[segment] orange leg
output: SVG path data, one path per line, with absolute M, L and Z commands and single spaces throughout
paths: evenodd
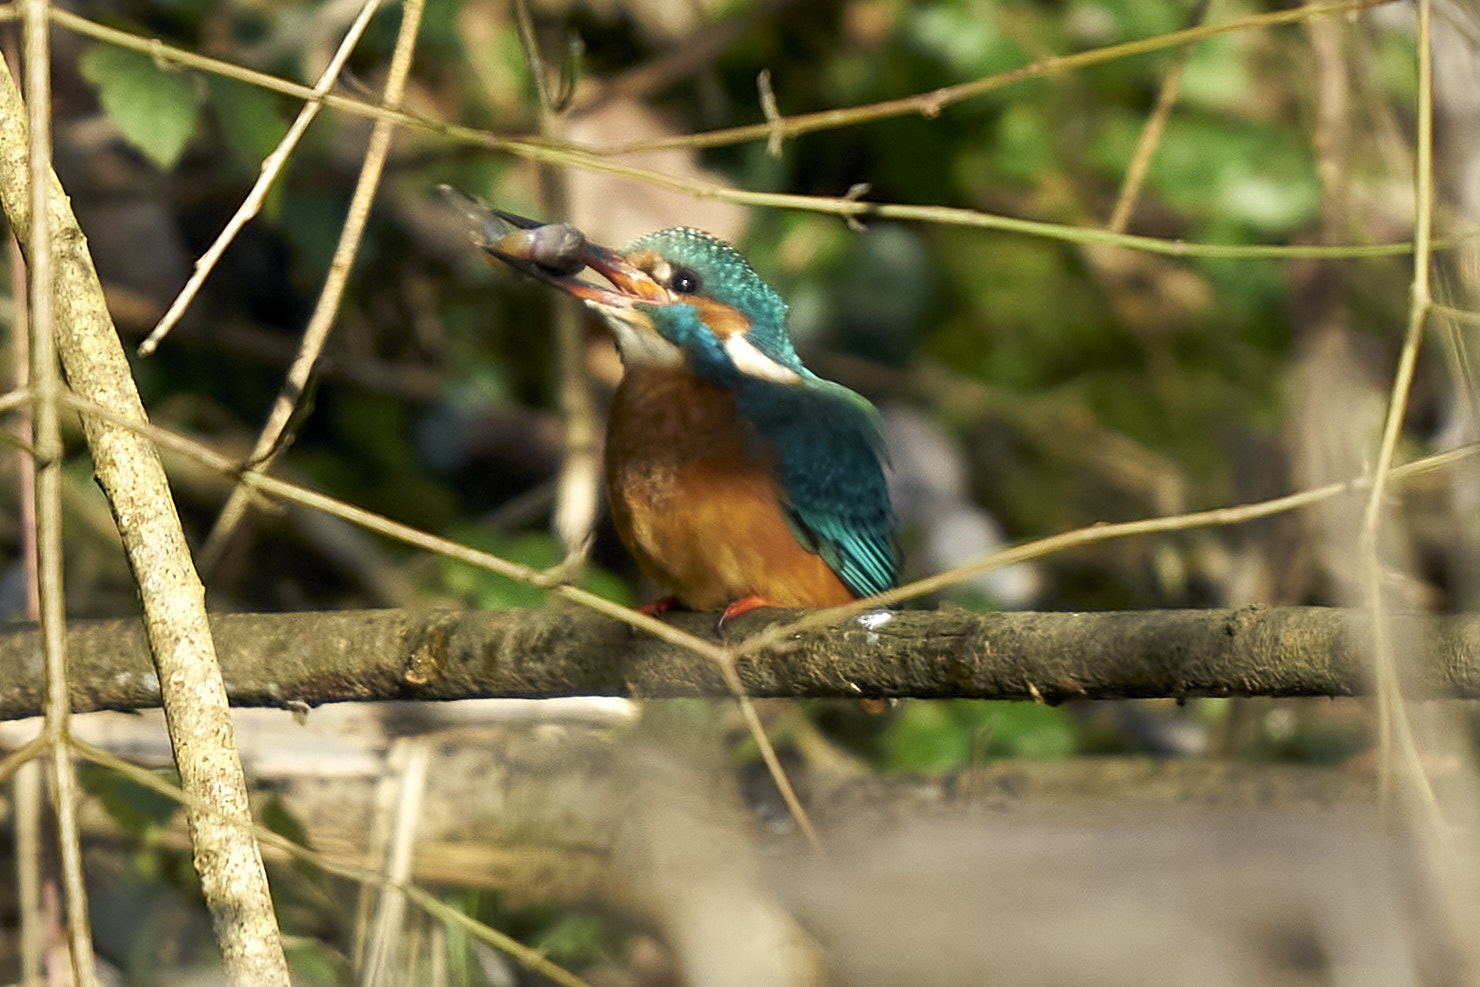
M 717 623 L 717 629 L 722 629 L 726 622 L 758 608 L 776 606 L 772 602 L 756 595 L 750 595 L 737 600 L 729 604 L 722 613 Z
M 648 616 L 655 616 L 679 608 L 681 605 L 677 597 L 670 595 L 647 603 L 638 608 L 638 612 Z

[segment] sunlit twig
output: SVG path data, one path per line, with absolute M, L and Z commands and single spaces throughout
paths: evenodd
M 591 987 L 588 983 L 549 960 L 539 951 L 523 945 L 513 938 L 442 902 L 435 896 L 407 880 L 393 880 L 378 871 L 333 860 L 260 825 L 246 827 L 259 843 L 285 853 L 293 859 L 305 862 L 326 873 L 400 894 L 446 924 L 464 929 L 480 940 L 506 953 L 531 970 L 567 987 Z M 158 775 L 84 741 L 73 737 L 71 744 L 79 756 L 121 775 L 194 811 L 209 814 L 218 812 L 215 808 L 199 801 Z M 222 817 L 223 825 L 241 826 L 237 820 Z
M 82 414 L 97 417 L 113 425 L 141 434 L 160 448 L 176 452 L 224 475 L 233 475 L 262 494 L 330 514 L 391 539 L 543 589 L 549 593 L 615 618 L 718 663 L 734 660 L 730 650 L 576 586 L 560 584 L 545 573 L 392 520 L 333 497 L 260 472 L 244 472 L 239 462 L 185 436 L 149 423 L 133 421 L 72 393 L 62 394 L 63 403 Z
M 695 179 L 678 178 L 609 159 L 612 151 L 503 135 L 431 119 L 333 93 L 317 94 L 309 87 L 95 23 L 64 10 L 53 9 L 53 21 L 70 30 L 152 56 L 157 59 L 243 81 L 296 98 L 318 102 L 343 112 L 392 122 L 438 135 L 450 141 L 502 151 L 533 161 L 553 163 L 666 188 L 701 198 L 759 207 L 793 209 L 854 218 L 878 218 L 998 230 L 1079 243 L 1102 244 L 1172 256 L 1241 259 L 1382 257 L 1408 255 L 1412 250 L 1412 243 L 1348 245 L 1211 244 L 1114 233 L 1105 230 L 1000 216 L 967 209 L 923 205 L 865 202 L 846 196 L 811 196 L 741 190 Z M 1335 14 L 1355 11 L 1387 0 L 1352 0 L 1343 3 L 1319 4 L 1138 42 L 1134 52 L 1116 45 L 1114 58 L 1156 50 L 1232 30 L 1300 20 L 1320 13 Z M 1071 56 L 1044 63 L 1040 75 L 1109 59 Z M 1452 246 L 1453 241 L 1433 241 L 1433 249 Z
M 364 161 L 318 301 L 307 325 L 298 352 L 249 458 L 248 467 L 251 471 L 267 470 L 277 455 L 296 409 L 301 406 L 308 383 L 331 330 L 352 269 L 389 150 L 396 125 L 384 118 L 374 123 Z M 383 96 L 385 106 L 397 107 L 403 97 L 424 7 L 424 0 L 406 0 L 403 6 L 403 20 L 389 68 Z M 250 504 L 245 487 L 234 489 L 199 553 L 198 564 L 203 571 L 211 571 Z
M 564 554 L 552 573 L 564 582 L 577 579 L 586 562 L 594 540 L 600 510 L 601 438 L 597 414 L 585 367 L 584 310 L 575 299 L 558 293 L 552 297 L 553 331 L 557 356 L 557 391 L 562 423 L 562 460 L 556 481 L 552 525 Z M 540 49 L 527 0 L 517 0 L 513 7 L 527 69 L 535 84 L 542 134 L 553 137 L 560 134 L 569 94 L 552 89 L 548 67 Z M 547 220 L 568 220 L 569 200 L 567 179 L 560 169 L 543 164 L 538 168 L 541 205 Z M 573 76 L 575 69 L 562 69 L 562 78 Z
M 1343 0 L 1339 2 L 1317 3 L 1229 20 L 1220 24 L 1196 27 L 1068 55 L 1048 58 L 995 75 L 926 92 L 856 107 L 828 110 L 710 132 L 634 142 L 609 149 L 608 153 L 625 154 L 672 148 L 707 148 L 781 137 L 790 138 L 809 133 L 904 116 L 936 117 L 949 106 L 1026 80 L 1047 77 L 1119 59 L 1187 45 L 1224 34 L 1297 22 L 1319 17 L 1346 15 L 1393 0 Z
M 1400 755 L 1415 789 L 1434 822 L 1438 822 L 1438 804 L 1418 754 L 1398 679 L 1395 648 L 1382 589 L 1383 569 L 1380 548 L 1383 508 L 1391 465 L 1402 428 L 1420 345 L 1432 302 L 1430 280 L 1430 246 L 1433 208 L 1431 0 L 1419 0 L 1417 48 L 1419 82 L 1415 180 L 1415 233 L 1414 272 L 1408 325 L 1394 378 L 1384 426 L 1363 515 L 1359 546 L 1364 592 L 1371 617 L 1379 729 L 1379 793 L 1385 797 L 1391 793 L 1394 754 Z
M 1148 117 L 1129 161 L 1123 182 L 1106 229 L 1117 233 L 1124 232 L 1137 202 L 1152 158 L 1159 144 L 1167 122 L 1180 94 L 1183 76 L 1195 49 L 1194 44 L 1189 44 L 1177 52 L 1176 59 L 1163 78 L 1158 91 L 1156 104 Z M 1198 0 L 1186 19 L 1190 29 L 1196 28 L 1205 16 L 1210 0 Z
M 820 610 L 791 622 L 766 628 L 736 646 L 737 654 L 746 654 L 781 647 L 794 635 L 829 625 L 846 618 L 938 592 L 988 571 L 1072 549 L 1126 537 L 1238 524 L 1308 507 L 1338 496 L 1370 488 L 1371 477 L 1361 477 L 1250 504 L 1126 522 L 1100 523 L 1028 542 L 987 555 L 947 571 L 908 583 L 895 589 L 837 607 Z M 1391 469 L 1388 476 L 1395 480 L 1442 468 L 1480 453 L 1480 444 L 1468 445 Z
M 307 100 L 279 145 L 263 160 L 258 178 L 241 205 L 212 244 L 196 262 L 193 273 L 162 318 L 137 349 L 143 357 L 152 354 L 166 335 L 178 322 L 236 236 L 261 209 L 269 192 L 309 125 L 324 106 L 319 100 Z M 320 95 L 327 93 L 336 83 L 342 68 L 382 0 L 364 0 L 360 11 L 312 91 Z
M 80 792 L 69 745 L 70 692 L 67 674 L 61 492 L 63 447 L 60 428 L 60 395 L 63 389 L 58 361 L 54 307 L 54 255 L 51 208 L 52 180 L 49 0 L 25 0 L 22 6 L 25 91 L 29 133 L 28 173 L 30 177 L 29 296 L 34 442 L 36 452 L 35 507 L 38 601 L 47 686 L 45 733 L 50 752 L 50 781 L 66 906 L 67 941 L 76 982 L 83 987 L 97 983 L 77 815 Z

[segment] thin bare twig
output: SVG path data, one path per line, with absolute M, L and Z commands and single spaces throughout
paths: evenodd
M 295 411 L 299 406 L 333 324 L 359 247 L 389 151 L 396 124 L 386 119 L 377 119 L 372 129 L 369 145 L 322 291 L 306 328 L 300 348 L 249 459 L 250 471 L 266 471 L 276 457 Z M 407 0 L 383 95 L 385 106 L 397 107 L 403 97 L 420 26 L 424 0 Z M 245 487 L 234 489 L 199 553 L 200 567 L 211 571 L 250 504 Z
M 38 735 L 0 759 L 0 783 L 10 779 L 23 765 L 45 753 L 47 745 L 47 739 L 42 733 Z
M 760 106 L 764 117 L 773 128 L 767 139 L 767 154 L 776 159 L 782 158 L 785 133 L 783 120 L 775 94 L 769 69 L 762 69 L 757 76 L 757 87 Z
M 406 899 L 390 887 L 390 883 L 403 884 L 409 881 L 418 823 L 423 802 L 430 751 L 430 740 L 422 738 L 398 738 L 391 747 L 390 762 L 397 770 L 397 804 L 385 866 L 386 885 L 381 888 L 374 928 L 370 937 L 366 958 L 360 972 L 359 983 L 367 987 L 391 983 L 389 969 L 392 941 L 403 929 Z
M 1194 44 L 1188 44 L 1179 51 L 1174 62 L 1162 80 L 1156 103 L 1143 128 L 1136 147 L 1130 159 L 1126 174 L 1106 229 L 1117 233 L 1124 232 L 1137 202 L 1155 150 L 1159 144 L 1171 111 L 1180 94 L 1182 80 L 1188 63 L 1195 49 Z M 1190 28 L 1196 28 L 1205 17 L 1210 0 L 1198 0 L 1186 19 Z
M 238 462 L 200 443 L 146 422 L 131 420 L 93 402 L 72 394 L 63 394 L 63 402 L 80 413 L 144 436 L 160 448 L 179 453 L 225 475 L 235 475 L 261 493 L 327 513 L 408 545 L 445 556 L 541 588 L 551 594 L 600 612 L 720 664 L 731 659 L 730 650 L 581 588 L 553 582 L 550 576 L 531 568 L 408 526 L 335 498 L 262 473 L 242 472 Z
M 567 987 L 591 987 L 587 982 L 545 958 L 541 953 L 467 915 L 411 882 L 392 880 L 379 871 L 340 862 L 298 844 L 270 830 L 250 822 L 222 818 L 222 823 L 240 828 L 260 843 L 335 876 L 397 892 L 447 925 L 464 929 L 480 940 L 506 953 L 529 969 Z M 188 811 L 215 812 L 213 808 L 152 772 L 139 767 L 104 750 L 73 737 L 72 743 L 78 755 L 185 806 Z
M 214 656 L 203 595 L 156 451 L 133 433 L 96 417 L 84 422 L 96 476 L 109 502 L 138 587 L 176 759 L 187 789 L 208 794 L 223 812 L 249 816 L 245 780 L 235 753 L 225 689 Z M 8 72 L 0 72 L 0 197 L 14 229 L 29 245 L 28 261 L 53 260 L 52 293 L 35 294 L 31 302 L 47 298 L 57 311 L 55 344 L 47 343 L 53 382 L 38 400 L 38 442 L 45 438 L 42 413 L 50 406 L 53 425 L 61 403 L 73 396 L 56 377 L 55 362 L 59 355 L 73 390 L 108 403 L 114 416 L 141 422 L 146 417 L 82 236 L 58 181 L 48 169 L 36 175 L 16 149 L 46 143 L 29 137 L 26 117 L 43 111 L 24 105 Z M 233 984 L 286 985 L 288 978 L 257 845 L 192 814 L 191 824 L 202 890 L 210 908 L 229 977 Z M 43 448 L 37 495 L 42 593 L 47 593 L 47 522 L 40 510 L 47 498 L 40 482 L 57 460 Z M 79 869 L 76 892 L 67 887 L 68 907 L 85 908 Z M 75 820 L 62 817 L 58 828 L 75 835 Z M 33 367 L 44 371 L 43 354 L 33 349 Z M 57 750 L 56 761 L 68 763 L 69 750 Z M 63 683 L 59 704 L 65 710 L 69 699 Z M 64 880 L 71 883 L 64 842 Z M 37 320 L 35 340 L 48 339 Z M 37 244 L 37 226 L 48 234 Z M 42 626 L 48 624 L 44 594 Z M 90 943 L 82 964 L 91 963 Z M 62 798 L 59 811 L 71 811 Z
M 707 148 L 772 138 L 776 135 L 787 138 L 809 133 L 897 117 L 918 115 L 933 119 L 948 106 L 1025 80 L 1046 77 L 1110 61 L 1186 45 L 1223 34 L 1298 22 L 1317 17 L 1347 15 L 1391 0 L 1357 0 L 1353 2 L 1318 3 L 1292 9 L 1237 18 L 1216 25 L 1197 27 L 1068 55 L 1048 58 L 1003 73 L 923 93 L 851 108 L 827 110 L 762 123 L 662 139 L 637 141 L 611 148 L 606 153 L 625 154 L 672 148 Z
M 197 260 L 192 275 L 164 315 L 136 351 L 142 356 L 151 355 L 163 339 L 178 322 L 231 243 L 246 224 L 258 214 L 270 190 L 305 132 L 324 104 L 317 100 L 308 100 L 278 145 L 263 161 L 258 178 L 241 205 L 206 252 Z M 361 10 L 351 25 L 338 49 L 312 90 L 320 96 L 328 92 L 336 83 L 343 67 L 382 0 L 364 0 Z
M 516 138 L 439 121 L 332 93 L 316 95 L 311 88 L 92 22 L 64 10 L 53 9 L 53 21 L 69 30 L 146 54 L 162 61 L 206 71 L 357 115 L 389 121 L 439 135 L 447 140 L 511 153 L 529 160 L 549 162 L 642 182 L 702 198 L 760 207 L 793 209 L 847 217 L 891 219 L 997 230 L 1085 244 L 1103 244 L 1173 256 L 1241 259 L 1382 257 L 1407 255 L 1413 250 L 1411 242 L 1339 246 L 1302 244 L 1210 244 L 1113 233 L 1105 230 L 999 216 L 968 209 L 859 201 L 846 196 L 830 197 L 758 192 L 735 189 L 700 180 L 679 178 L 607 159 L 616 152 Z M 1190 32 L 1177 32 L 1133 44 L 1134 51 L 1116 45 L 1109 56 L 1088 58 L 1094 52 L 1041 62 L 1031 76 L 1008 72 L 1001 84 L 1059 72 L 1120 57 L 1154 51 L 1230 31 L 1299 20 L 1313 15 L 1347 13 L 1390 0 L 1352 0 L 1236 21 Z M 1434 249 L 1452 245 L 1452 241 L 1434 241 Z
M 770 776 L 776 785 L 790 816 L 812 848 L 820 852 L 824 850 L 819 834 L 802 804 L 757 713 L 754 703 L 736 676 L 734 684 L 727 682 L 731 692 L 735 695 L 751 737 L 757 740 L 757 745 Z M 733 664 L 725 667 L 733 674 Z
M 1242 523 L 1309 506 L 1337 496 L 1371 488 L 1371 477 L 1362 477 L 1245 505 L 1119 523 L 1102 523 L 1035 540 L 994 553 L 939 574 L 923 578 L 878 595 L 814 613 L 794 621 L 766 628 L 734 647 L 738 656 L 784 646 L 793 635 L 828 625 L 839 620 L 944 590 L 966 579 L 985 572 L 1070 549 L 1126 537 Z M 1388 475 L 1394 480 L 1443 467 L 1480 453 L 1480 445 L 1468 445 L 1391 469 Z
M 601 506 L 600 498 L 602 434 L 584 363 L 585 350 L 583 310 L 573 298 L 561 296 L 554 299 L 554 331 L 557 353 L 558 391 L 563 429 L 563 457 L 556 483 L 552 517 L 554 530 L 564 550 L 563 558 L 552 574 L 563 580 L 576 580 L 586 562 L 593 544 Z
M 18 769 L 13 788 L 17 889 L 23 985 L 40 987 L 47 935 L 41 897 L 41 845 L 42 777 L 40 765 L 31 760 Z M 40 616 L 36 546 L 35 501 L 36 462 L 31 419 L 18 417 L 12 431 L 23 452 L 18 463 L 18 511 L 20 519 L 21 563 L 26 574 L 26 612 L 28 620 L 38 623 Z M 16 301 L 12 331 L 12 361 L 15 389 L 10 393 L 29 395 L 29 357 L 26 265 L 18 242 L 11 236 L 8 248 L 12 298 Z M 12 65 L 20 65 L 18 53 L 7 42 L 6 59 Z
M 34 396 L 29 387 L 23 387 L 12 391 L 0 397 L 0 415 L 29 404 L 34 400 Z M 31 444 L 28 438 L 24 443 L 28 448 Z M 22 325 L 22 320 L 17 319 L 16 326 Z
M 562 579 L 574 579 L 586 562 L 592 545 L 600 507 L 600 431 L 584 361 L 583 307 L 574 299 L 561 294 L 552 298 L 557 356 L 558 392 L 563 428 L 563 457 L 557 481 L 552 524 L 565 552 L 554 572 Z M 515 0 L 514 13 L 527 68 L 536 86 L 541 132 L 548 137 L 560 136 L 567 99 L 551 87 L 548 67 L 542 55 L 527 0 Z M 542 207 L 547 218 L 568 219 L 569 205 L 568 187 L 562 170 L 543 163 L 538 169 Z
M 1359 547 L 1364 591 L 1371 616 L 1379 727 L 1379 793 L 1385 797 L 1391 793 L 1394 755 L 1400 756 L 1418 796 L 1434 822 L 1438 823 L 1438 804 L 1419 757 L 1399 685 L 1396 652 L 1382 589 L 1383 568 L 1380 547 L 1383 510 L 1390 469 L 1402 428 L 1420 346 L 1432 302 L 1430 277 L 1433 206 L 1433 125 L 1431 19 L 1431 0 L 1419 0 L 1417 50 L 1419 79 L 1415 175 L 1415 243 L 1413 283 L 1408 324 L 1395 375 L 1382 436 L 1363 515 Z
M 22 7 L 25 85 L 29 136 L 28 156 L 30 227 L 27 233 L 30 280 L 28 309 L 31 340 L 31 378 L 34 394 L 33 416 L 36 454 L 35 506 L 38 604 L 47 682 L 46 736 L 50 753 L 50 780 L 66 903 L 67 939 L 74 975 L 80 987 L 91 987 L 96 979 L 77 816 L 80 795 L 69 745 L 70 691 L 67 676 L 61 499 L 62 455 L 59 396 L 63 386 L 58 362 L 54 308 L 55 295 L 53 228 L 50 211 L 51 141 L 51 105 L 48 0 L 26 0 Z
M 366 862 L 388 857 L 388 848 L 393 837 L 395 803 L 399 778 L 388 759 L 375 786 L 367 834 L 364 842 Z M 372 927 L 379 904 L 386 892 L 377 884 L 363 883 L 358 890 L 350 956 L 353 970 L 362 971 L 366 968 L 371 951 L 371 941 L 375 931 Z

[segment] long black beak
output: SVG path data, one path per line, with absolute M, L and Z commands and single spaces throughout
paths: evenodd
M 469 220 L 471 241 L 488 256 L 600 308 L 630 308 L 638 302 L 662 304 L 672 300 L 671 294 L 643 270 L 630 263 L 617 251 L 589 242 L 580 230 L 569 223 L 547 224 L 491 207 L 474 197 L 445 184 L 436 187 L 445 200 Z M 577 279 L 577 275 L 589 267 L 613 285 L 609 288 Z

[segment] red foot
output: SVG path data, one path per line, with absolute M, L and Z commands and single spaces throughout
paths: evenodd
M 670 595 L 648 603 L 638 608 L 638 612 L 650 616 L 655 616 L 680 607 L 679 598 Z
M 724 610 L 717 622 L 717 628 L 722 629 L 726 622 L 758 608 L 774 606 L 771 602 L 755 595 L 749 595 L 733 602 Z

